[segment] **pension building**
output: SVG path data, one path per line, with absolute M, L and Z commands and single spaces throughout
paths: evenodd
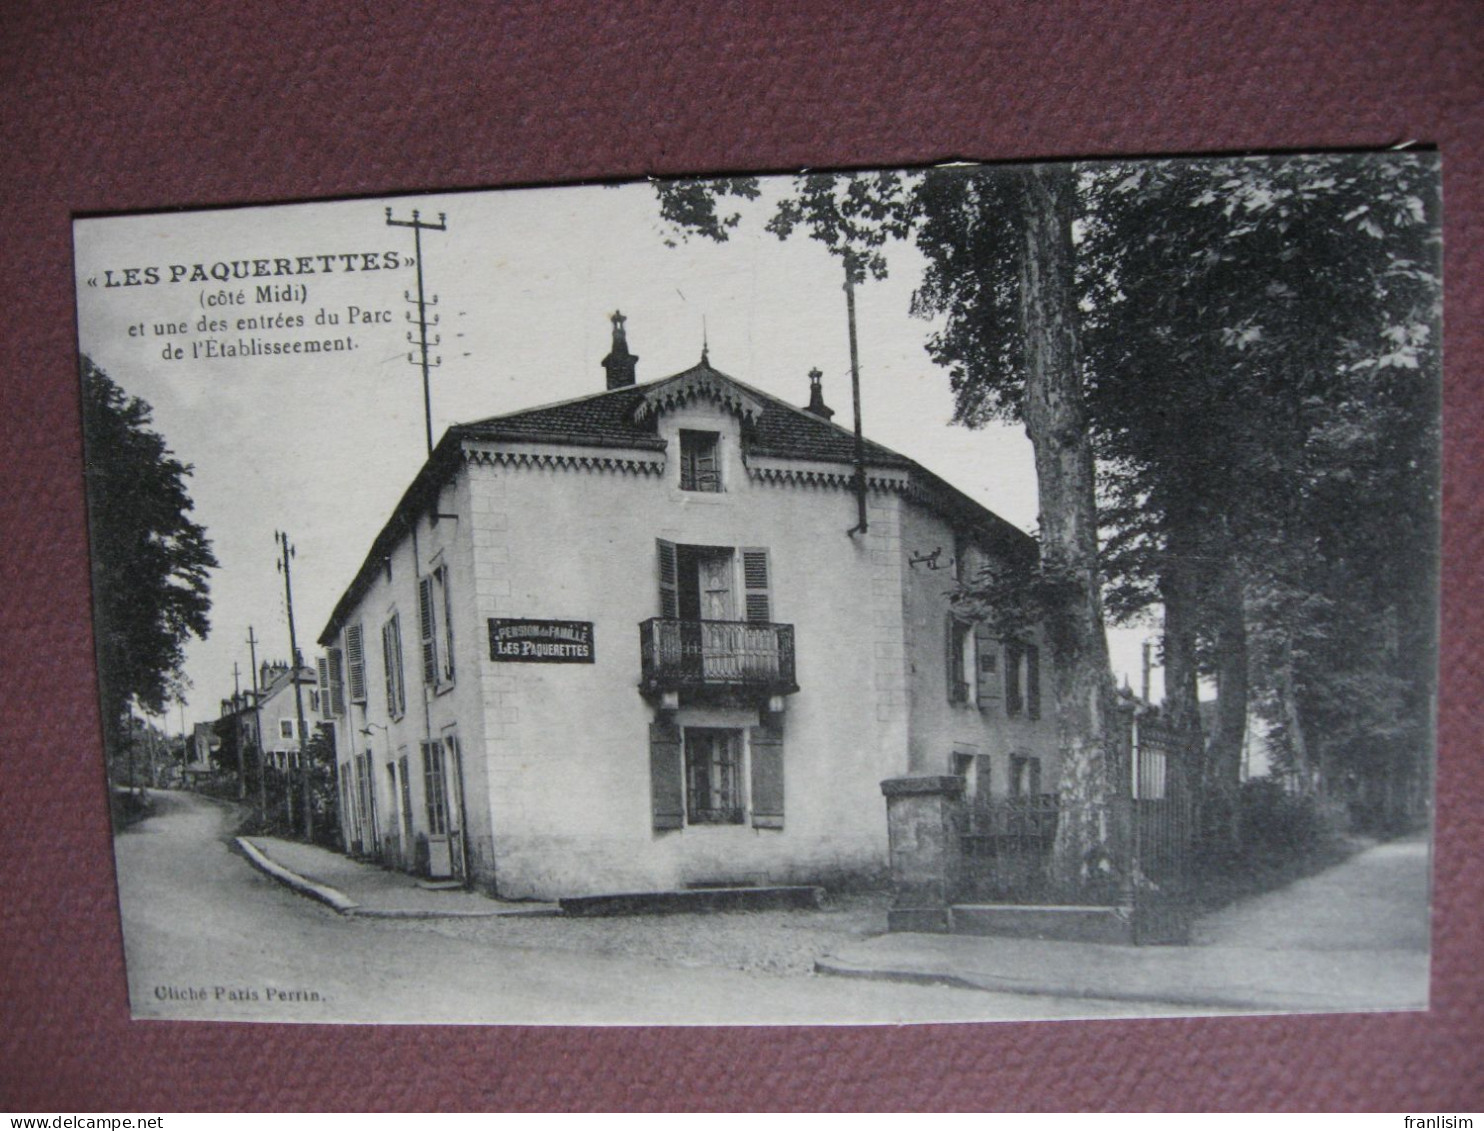
M 1034 794 L 1056 780 L 1054 731 L 1041 711 L 1041 661 L 1036 643 L 1003 643 L 952 613 L 955 576 L 990 561 L 1028 561 L 1036 552 L 1029 538 L 905 456 L 866 440 L 863 446 L 866 530 L 860 531 L 852 433 L 832 423 L 816 373 L 807 407 L 795 407 L 719 371 L 708 358 L 665 379 L 639 384 L 621 315 L 615 315 L 606 386 L 587 397 L 451 427 L 405 493 L 322 631 L 321 699 L 334 719 L 346 850 L 424 875 L 461 879 L 504 898 L 551 898 L 720 884 L 839 883 L 885 874 L 889 847 L 881 781 L 906 774 L 962 774 L 974 799 Z

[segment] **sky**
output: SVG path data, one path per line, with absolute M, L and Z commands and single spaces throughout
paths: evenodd
M 193 472 L 188 488 L 221 565 L 212 578 L 212 633 L 187 645 L 185 724 L 214 718 L 237 677 L 250 688 L 248 630 L 258 638 L 258 660 L 289 657 L 288 621 L 273 532 L 286 530 L 294 546 L 294 614 L 300 650 L 311 659 L 328 616 L 426 455 L 421 369 L 413 362 L 414 232 L 386 221 L 445 216 L 446 230 L 422 233 L 425 293 L 436 297 L 431 397 L 434 440 L 450 425 L 601 391 L 614 311 L 622 310 L 642 383 L 695 365 L 704 342 L 716 369 L 801 406 L 808 401 L 808 371 L 818 366 L 837 423 L 851 426 L 848 336 L 840 265 L 822 246 L 800 236 L 783 242 L 761 229 L 787 179 L 770 179 L 726 244 L 693 239 L 671 248 L 650 185 L 560 187 L 83 219 L 74 224 L 80 346 L 120 387 L 154 407 L 153 426 Z M 923 464 L 1023 530 L 1036 527 L 1036 493 L 1030 446 L 1019 425 L 970 430 L 953 424 L 948 376 L 924 352 L 935 325 L 908 314 L 923 260 L 910 245 L 889 247 L 890 276 L 857 288 L 863 432 Z M 354 348 L 312 355 L 208 356 L 208 343 L 348 338 Z M 1116 675 L 1137 687 L 1144 627 L 1110 632 Z M 301 327 L 238 330 L 239 320 L 302 317 Z M 232 264 L 262 261 L 266 276 L 231 279 Z M 173 733 L 182 723 L 178 707 L 161 722 Z

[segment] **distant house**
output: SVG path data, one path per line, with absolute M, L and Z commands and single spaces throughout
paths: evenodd
M 1032 540 L 909 458 L 867 440 L 864 445 L 868 530 L 857 530 L 853 434 L 831 422 L 817 376 L 802 409 L 721 373 L 703 350 L 699 364 L 665 379 L 639 385 L 621 316 L 616 315 L 605 389 L 584 398 L 450 427 L 402 498 L 322 630 L 321 701 L 335 720 L 346 847 L 430 876 L 456 876 L 508 897 L 550 897 L 722 883 L 828 882 L 885 873 L 888 850 L 882 780 L 910 772 L 963 775 L 978 798 L 1039 793 L 1057 780 L 1055 729 L 1043 714 L 1039 642 L 1005 644 L 951 612 L 955 575 L 991 560 L 1029 560 Z
M 218 769 L 237 774 L 250 760 L 258 747 L 257 726 L 253 711 L 253 696 L 251 691 L 237 691 L 230 697 L 221 699 L 219 717 L 210 724 L 212 735 L 208 750 Z
M 299 686 L 304 716 L 304 725 L 307 736 L 312 738 L 325 717 L 321 709 L 319 683 L 316 668 L 301 666 L 292 678 L 289 665 L 284 662 L 263 662 L 259 668 L 259 699 L 257 717 L 261 719 L 263 734 L 262 748 L 266 751 L 269 766 L 281 771 L 297 770 L 300 765 L 300 756 L 306 736 L 299 733 L 298 702 L 294 692 L 295 682 Z
M 220 747 L 220 739 L 215 735 L 213 723 L 195 723 L 186 745 L 186 757 L 181 770 L 188 781 L 194 781 L 211 775 L 214 771 L 211 754 Z

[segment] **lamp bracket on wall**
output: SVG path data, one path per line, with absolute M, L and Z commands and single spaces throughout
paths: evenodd
M 925 564 L 930 571 L 935 571 L 953 566 L 953 562 L 951 558 L 946 561 L 941 561 L 942 547 L 938 546 L 931 553 L 923 554 L 915 554 L 909 555 L 909 566 L 914 567 L 920 564 Z

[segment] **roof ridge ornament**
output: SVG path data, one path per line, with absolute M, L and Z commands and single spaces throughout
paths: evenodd
M 607 374 L 607 390 L 636 385 L 636 363 L 639 357 L 631 353 L 627 342 L 625 326 L 627 319 L 618 309 L 609 317 L 613 327 L 611 349 L 601 363 Z
M 746 422 L 755 422 L 764 413 L 764 403 L 726 375 L 711 367 L 703 354 L 703 362 L 675 376 L 645 387 L 644 394 L 634 410 L 632 418 L 636 422 L 678 408 L 692 401 L 708 398 Z

